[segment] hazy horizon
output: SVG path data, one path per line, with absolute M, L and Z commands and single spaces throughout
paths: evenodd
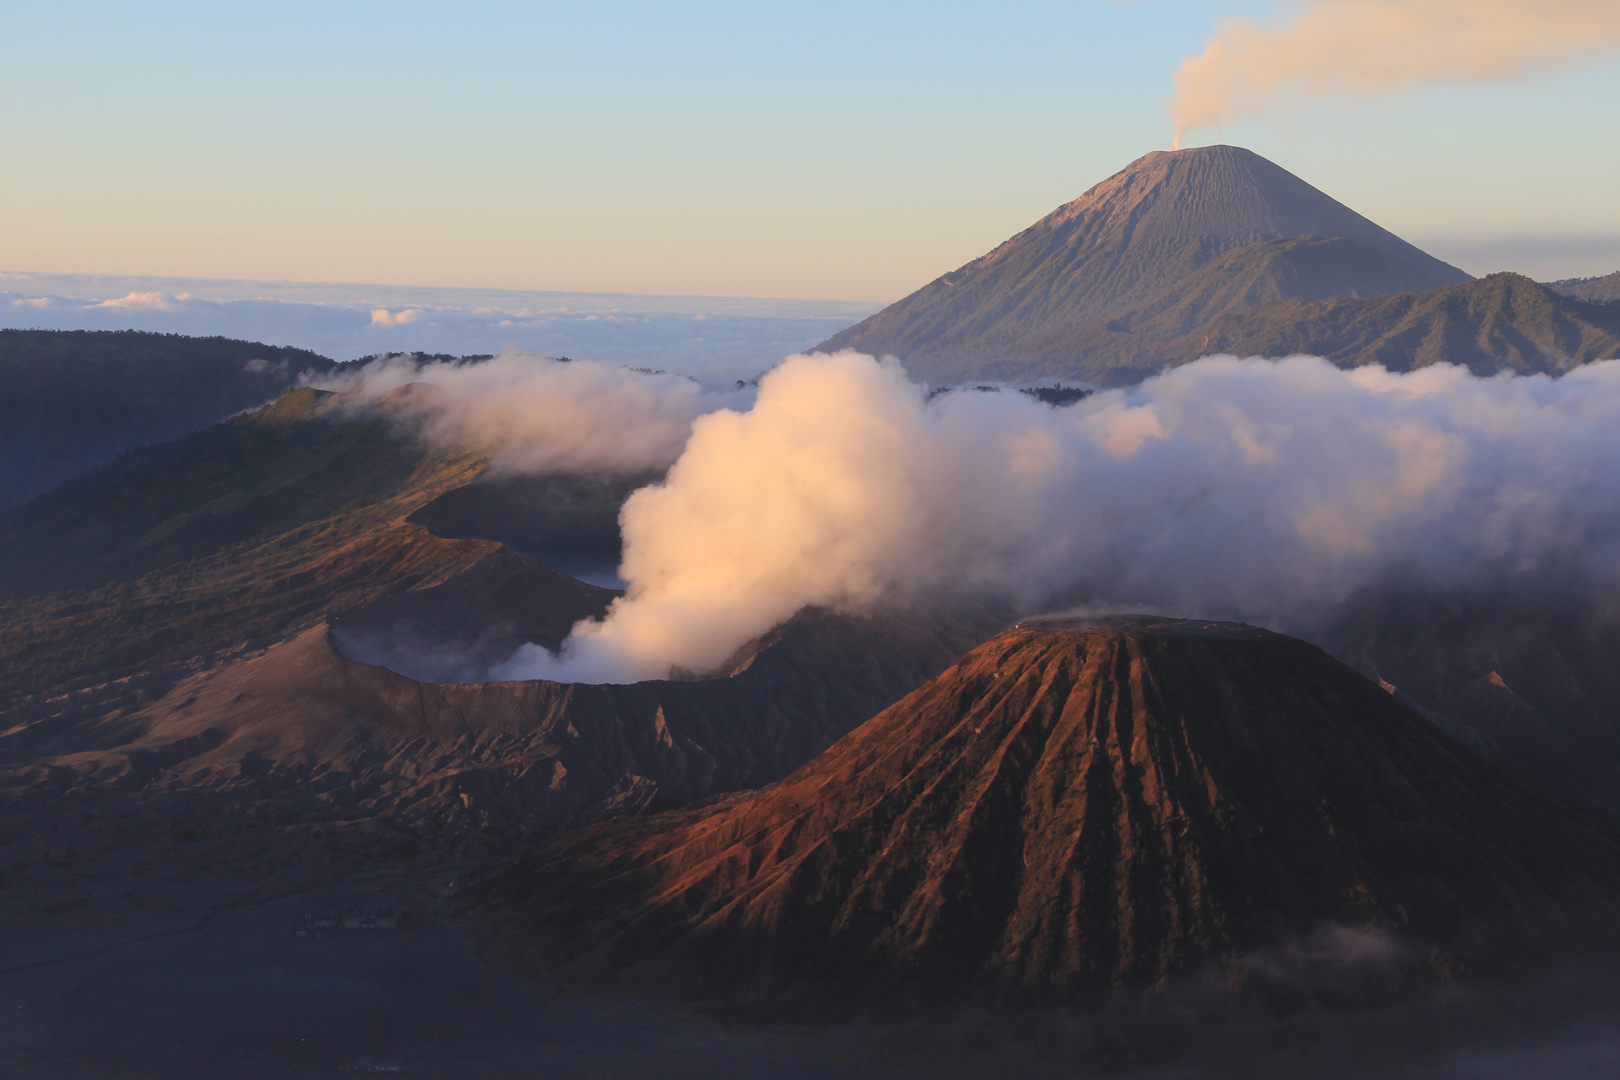
M 125 329 L 223 336 L 307 349 L 340 361 L 382 353 L 492 354 L 511 347 L 553 356 L 609 360 L 636 366 L 666 368 L 716 384 L 752 378 L 787 355 L 804 350 L 884 306 L 879 302 L 778 298 L 678 296 L 119 275 L 43 274 L 0 270 L 0 328 L 114 330 Z

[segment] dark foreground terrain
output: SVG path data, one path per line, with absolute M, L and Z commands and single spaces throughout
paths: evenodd
M 813 1077 L 891 1078 L 1097 1075 L 1110 1063 L 1061 1061 L 1028 1047 L 995 1050 L 989 1033 L 969 1017 L 947 1031 L 731 1026 L 670 1006 L 571 995 L 545 982 L 518 976 L 491 960 L 468 929 L 436 913 L 458 871 L 453 867 L 409 864 L 358 871 L 318 865 L 280 881 L 243 889 L 190 883 L 178 864 L 167 881 L 135 879 L 148 908 L 109 918 L 102 904 L 61 911 L 84 894 L 64 871 L 61 890 L 0 910 L 0 1074 L 11 1080 L 270 1080 L 395 1075 L 423 1078 Z M 1612 1013 L 1589 1007 L 1572 1010 L 1567 1021 L 1529 1031 L 1504 1018 L 1493 1046 L 1378 1075 L 1400 1080 L 1540 1077 L 1607 1078 L 1620 1066 L 1620 1030 Z M 412 910 L 415 922 L 406 931 L 294 936 L 305 914 L 390 908 Z M 1303 1071 L 1282 1046 L 1259 1075 L 1353 1075 L 1312 1060 Z M 1185 1068 L 1127 1068 L 1124 1073 L 1159 1080 L 1207 1075 Z M 106 899 L 129 890 L 107 885 Z
M 511 975 L 482 956 L 471 937 L 433 912 L 455 872 L 423 867 L 341 874 L 240 893 L 192 890 L 176 882 L 170 907 L 114 921 L 78 912 L 9 916 L 0 949 L 0 1075 L 17 1080 L 160 1076 L 165 1080 L 347 1076 L 396 1073 L 424 1077 L 772 1076 L 890 1075 L 871 1061 L 828 1060 L 824 1048 L 800 1035 L 727 1029 L 691 1016 L 635 1004 L 601 1004 L 559 996 L 553 988 Z M 390 908 L 411 910 L 416 918 L 407 930 L 294 935 L 306 912 Z

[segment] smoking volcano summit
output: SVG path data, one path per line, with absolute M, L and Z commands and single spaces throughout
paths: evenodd
M 1602 291 L 1545 286 L 1513 273 L 1478 280 L 1418 249 L 1271 162 L 1239 147 L 1213 146 L 1146 155 L 994 249 L 817 346 L 899 356 L 914 377 L 945 383 L 985 379 L 1082 379 L 1105 387 L 1133 384 L 1164 368 L 1216 353 L 1278 358 L 1299 353 L 1321 356 L 1345 367 L 1375 362 L 1398 372 L 1442 361 L 1463 365 L 1483 376 L 1501 371 L 1560 373 L 1585 362 L 1620 355 L 1620 312 L 1596 302 Z
M 849 348 L 878 355 L 897 354 L 915 375 L 936 380 L 1063 373 L 1041 367 L 1069 364 L 1104 323 L 1136 310 L 1172 307 L 1207 292 L 1196 312 L 1179 312 L 1182 321 L 1201 321 L 1270 300 L 1336 296 L 1371 297 L 1465 283 L 1470 275 L 1421 251 L 1261 156 L 1231 145 L 1145 155 L 994 249 L 819 345 L 821 352 Z M 1220 260 L 1219 281 L 1203 281 L 1198 272 Z
M 554 972 L 590 983 L 663 990 L 759 1014 L 841 1016 L 974 998 L 1005 1004 L 1077 1001 L 1212 971 L 1239 983 L 1257 956 L 1331 934 L 1363 942 L 1359 960 L 1385 968 L 1380 994 L 1455 979 L 1507 976 L 1556 965 L 1611 961 L 1620 949 L 1620 844 L 1612 830 L 1529 792 L 1365 678 L 1308 644 L 1247 625 L 1130 617 L 1026 622 L 996 637 L 777 784 L 715 805 L 594 825 L 495 875 L 482 886 L 483 912 L 503 925 L 513 949 L 540 948 Z

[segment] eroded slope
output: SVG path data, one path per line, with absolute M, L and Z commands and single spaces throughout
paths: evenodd
M 1236 965 L 1242 955 L 1339 927 L 1385 940 L 1413 979 L 1433 980 L 1611 959 L 1620 945 L 1620 843 L 1603 827 L 1527 791 L 1363 677 L 1304 642 L 1234 625 L 1129 618 L 1104 622 L 1024 624 L 993 639 L 780 783 L 721 805 L 589 828 L 490 879 L 481 895 L 515 948 L 542 947 L 555 975 L 624 986 L 652 987 L 763 1012 L 842 1014 L 909 1000 L 949 1002 L 975 992 L 1003 1002 L 1068 1000 Z

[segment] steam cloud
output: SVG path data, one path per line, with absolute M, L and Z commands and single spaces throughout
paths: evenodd
M 581 622 L 558 655 L 526 645 L 491 677 L 623 682 L 715 668 L 742 644 L 810 604 L 853 610 L 894 597 L 993 590 L 1035 609 L 1054 598 L 1186 616 L 1236 618 L 1282 629 L 1398 569 L 1421 573 L 1436 584 L 1465 584 L 1492 574 L 1525 574 L 1557 561 L 1611 578 L 1620 562 L 1620 362 L 1593 363 L 1565 376 L 1479 378 L 1450 365 L 1395 375 L 1375 366 L 1346 372 L 1314 357 L 1269 361 L 1214 357 L 1059 410 L 1017 393 L 951 393 L 932 398 L 893 361 L 847 354 L 792 357 L 763 379 L 753 408 L 700 415 L 665 483 L 635 492 L 622 513 L 627 591 L 601 622 Z
M 1491 78 L 1544 71 L 1620 52 L 1620 6 L 1610 0 L 1302 0 L 1298 16 L 1284 25 L 1266 29 L 1244 18 L 1225 19 L 1200 55 L 1185 58 L 1175 78 L 1175 93 L 1167 109 L 1174 124 L 1174 148 L 1192 128 L 1240 121 L 1264 109 L 1281 90 L 1317 97 L 1374 92 L 1396 87 L 1449 80 Z
M 639 371 L 603 361 L 563 361 L 510 349 L 483 363 L 422 362 L 411 356 L 385 357 L 363 366 L 359 371 L 318 385 L 345 394 L 350 408 L 391 407 L 417 426 L 422 437 L 435 448 L 478 451 L 490 455 L 492 474 L 579 472 L 629 476 L 664 470 L 681 455 L 695 417 L 730 404 L 746 403 L 747 394 L 706 390 L 694 380 L 675 374 Z

